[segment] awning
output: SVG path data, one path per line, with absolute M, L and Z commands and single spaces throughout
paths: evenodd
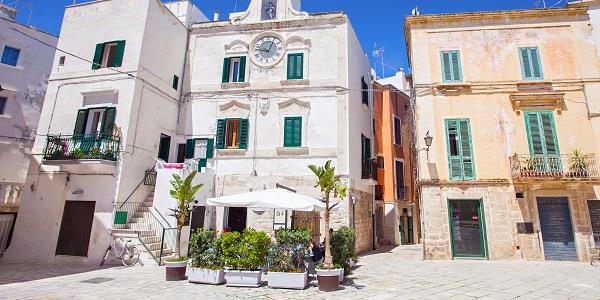
M 325 204 L 318 199 L 281 189 L 271 189 L 220 197 L 207 199 L 207 205 L 212 206 L 233 207 L 261 208 L 266 209 L 290 210 L 297 211 L 325 211 Z

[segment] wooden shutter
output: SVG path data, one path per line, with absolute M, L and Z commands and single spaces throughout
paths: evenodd
M 527 132 L 528 130 L 528 136 L 530 151 L 530 155 L 556 155 L 560 154 L 557 138 L 552 112 L 548 111 L 529 111 L 525 113 Z
M 469 121 L 466 119 L 452 119 L 450 120 L 446 120 L 446 131 L 448 147 L 447 146 L 448 155 L 449 175 L 451 180 L 471 180 L 475 178 L 475 171 L 472 146 L 471 135 Z M 456 143 L 456 153 L 452 153 L 450 145 Z
M 543 78 L 543 74 L 541 64 L 538 48 L 519 48 L 520 53 L 520 57 L 522 69 L 522 75 L 524 79 L 539 79 Z
M 226 119 L 220 119 L 217 121 L 216 142 L 216 148 L 219 149 L 223 149 L 225 148 L 226 130 Z
M 442 76 L 443 82 L 455 82 L 462 81 L 462 72 L 460 56 L 460 51 L 443 51 L 441 54 Z
M 206 158 L 209 159 L 213 158 L 214 156 L 214 139 L 208 139 L 207 142 L 207 147 Z
M 189 139 L 186 141 L 185 154 L 185 159 L 190 159 L 194 158 L 195 150 L 195 139 Z
M 300 147 L 302 144 L 302 117 L 286 117 L 284 123 L 284 147 Z
M 117 50 L 113 66 L 116 67 L 121 67 L 123 62 L 125 45 L 126 42 L 123 40 L 115 42 L 117 43 Z
M 74 135 L 84 135 L 85 133 L 85 129 L 87 121 L 88 114 L 88 110 L 86 109 L 80 109 L 78 112 L 76 122 L 74 129 Z
M 174 75 L 173 79 L 172 86 L 174 90 L 178 90 L 179 82 L 179 77 L 176 75 Z
M 362 83 L 362 102 L 363 104 L 368 106 L 369 102 L 369 87 L 364 77 L 361 79 Z
M 541 64 L 539 54 L 538 48 L 529 48 L 529 54 L 531 61 L 532 74 L 534 78 L 538 79 L 542 78 Z
M 453 76 L 452 81 L 462 81 L 462 76 L 461 65 L 460 56 L 458 51 L 452 51 L 450 54 L 451 58 L 452 68 L 452 74 Z
M 231 58 L 224 58 L 223 68 L 222 79 L 222 83 L 227 83 L 229 82 L 230 72 Z
M 93 59 L 92 70 L 96 70 L 100 68 L 101 68 L 101 63 L 104 50 L 104 43 L 102 43 L 96 45 L 94 57 Z
M 109 107 L 105 109 L 105 110 L 102 127 L 102 133 L 106 136 L 112 136 L 116 115 L 116 108 L 112 107 Z
M 443 81 L 452 81 L 451 61 L 450 54 L 449 52 L 442 52 L 441 58 L 442 62 Z
M 246 57 L 244 56 L 239 58 L 240 60 L 239 73 L 237 82 L 245 82 L 246 64 Z
M 288 57 L 288 68 L 287 79 L 290 80 L 299 80 L 303 79 L 303 53 L 297 53 L 295 54 L 289 54 Z
M 247 149 L 248 145 L 249 133 L 248 135 L 249 127 L 249 120 L 247 119 L 242 119 L 240 122 L 240 130 L 239 141 L 240 149 Z

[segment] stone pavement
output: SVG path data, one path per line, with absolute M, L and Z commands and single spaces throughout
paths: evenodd
M 362 256 L 353 275 L 349 276 L 342 290 L 332 293 L 321 293 L 314 285 L 303 291 L 285 290 L 275 290 L 265 287 L 254 289 L 199 285 L 182 282 L 164 282 L 164 269 L 156 267 L 139 267 L 127 268 L 121 267 L 100 268 L 66 265 L 0 265 L 0 299 L 217 299 L 371 299 L 375 300 L 394 299 L 558 299 L 600 299 L 600 268 L 593 267 L 586 263 L 561 262 L 485 261 L 478 260 L 418 261 L 420 250 L 414 247 L 400 247 Z

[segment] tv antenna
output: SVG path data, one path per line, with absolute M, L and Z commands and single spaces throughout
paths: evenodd
M 385 47 L 377 48 L 377 44 L 375 42 L 374 46 L 374 50 L 372 54 L 373 58 L 377 58 L 381 57 L 382 74 L 382 78 L 385 78 L 385 68 L 384 57 Z

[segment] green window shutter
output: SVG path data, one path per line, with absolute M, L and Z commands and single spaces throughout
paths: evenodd
M 238 81 L 236 82 L 245 82 L 246 64 L 246 58 L 245 56 L 238 58 L 240 59 L 239 74 Z
M 532 73 L 533 77 L 537 79 L 541 79 L 543 77 L 542 74 L 540 58 L 538 48 L 529 48 L 529 53 L 531 61 Z
M 102 128 L 102 133 L 107 136 L 112 136 L 113 128 L 115 123 L 116 113 L 116 108 L 112 107 L 108 107 L 105 111 L 103 123 Z
M 222 83 L 228 83 L 229 81 L 230 72 L 231 58 L 224 58 L 223 68 L 222 79 Z
M 92 70 L 96 70 L 100 68 L 101 68 L 101 63 L 104 50 L 104 43 L 101 43 L 96 45 L 94 57 L 93 59 Z
M 302 117 L 286 117 L 284 120 L 284 147 L 302 147 Z
M 117 41 L 117 50 L 113 66 L 116 67 L 121 67 L 123 62 L 125 46 L 126 41 L 122 40 L 121 41 Z
M 226 127 L 226 119 L 219 119 L 217 123 L 216 140 L 216 148 L 219 149 L 224 149 L 225 147 Z
M 240 149 L 247 149 L 248 147 L 248 143 L 249 137 L 248 133 L 249 129 L 249 120 L 247 119 L 242 119 L 240 122 L 240 130 L 239 141 Z
M 362 92 L 362 102 L 363 104 L 368 106 L 369 102 L 369 87 L 364 77 L 361 80 L 362 84 L 362 88 L 361 86 Z
M 450 119 L 446 121 L 446 135 L 448 147 L 447 146 L 448 156 L 449 176 L 451 180 L 471 180 L 475 179 L 475 171 L 473 155 L 471 134 L 469 120 L 465 119 Z
M 299 80 L 303 79 L 303 60 L 304 54 L 302 53 L 295 53 L 293 54 L 289 54 L 288 57 L 288 66 L 287 79 L 290 80 Z
M 460 52 L 456 50 L 452 51 L 443 51 L 441 54 L 442 76 L 443 82 L 457 82 L 462 81 L 462 69 L 460 57 Z
M 188 139 L 186 142 L 185 154 L 185 158 L 187 159 L 191 159 L 194 158 L 195 150 L 195 139 Z
M 540 57 L 539 49 L 535 47 L 529 48 L 519 48 L 519 53 L 522 71 L 523 79 L 530 80 L 543 79 L 543 74 Z
M 459 51 L 453 51 L 449 54 L 451 54 L 453 81 L 462 81 L 462 73 L 460 57 Z
M 560 153 L 558 143 L 556 131 L 552 112 L 548 111 L 529 111 L 525 113 L 526 128 L 528 135 L 529 146 L 531 155 L 557 155 Z
M 529 53 L 528 48 L 520 48 L 519 50 L 520 54 L 520 58 L 522 71 L 522 75 L 524 79 L 528 79 L 532 77 L 531 66 L 529 58 Z
M 452 76 L 450 52 L 442 52 L 441 57 L 442 71 L 443 77 L 443 81 L 446 82 L 452 81 Z
M 214 139 L 208 139 L 207 142 L 207 151 L 206 158 L 209 159 L 213 158 L 214 156 Z
M 176 75 L 174 75 L 173 79 L 172 86 L 174 90 L 178 90 L 179 84 L 179 77 Z
M 209 160 L 205 159 L 199 159 L 198 162 L 198 172 L 201 172 L 201 168 L 203 168 L 207 167 L 207 161 Z
M 85 134 L 85 129 L 87 121 L 88 114 L 88 110 L 86 109 L 80 109 L 78 112 L 76 122 L 74 129 L 74 135 L 81 135 Z

